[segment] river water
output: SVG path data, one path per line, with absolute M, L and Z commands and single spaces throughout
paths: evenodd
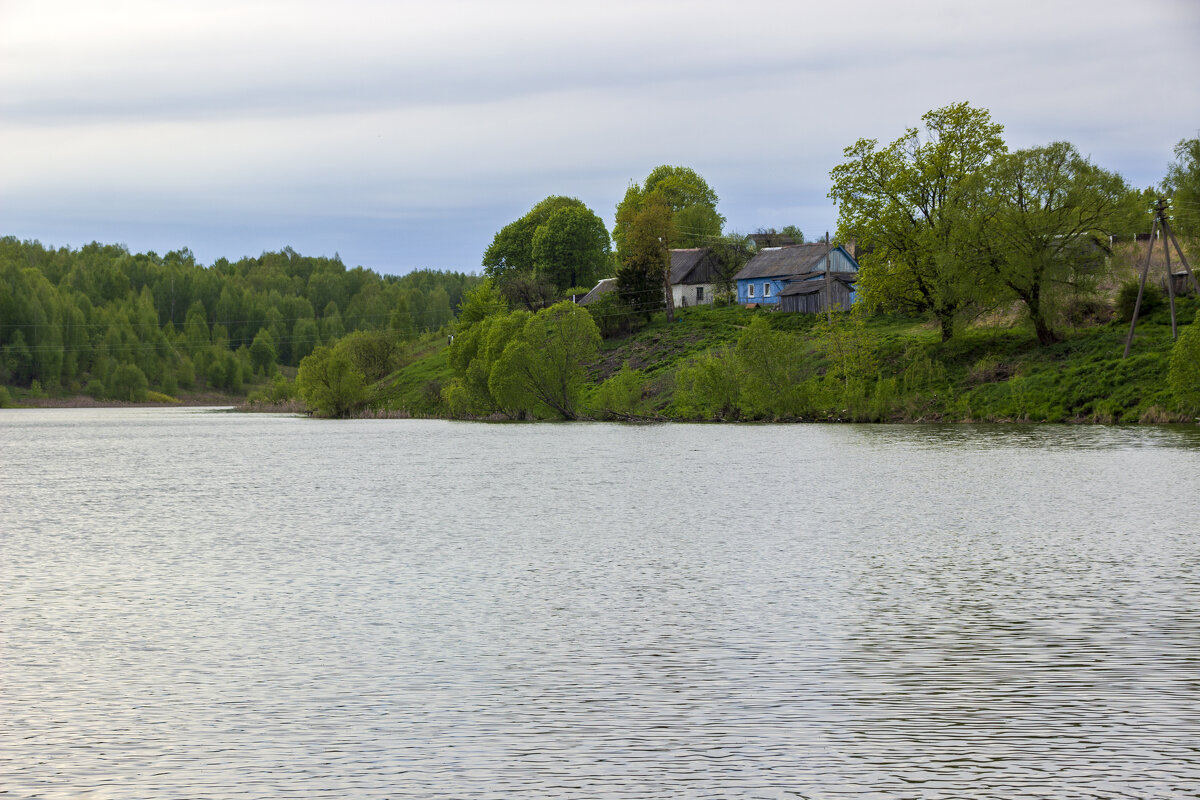
M 0 411 L 0 797 L 175 798 L 1194 798 L 1200 794 L 1200 432 L 1197 427 L 966 427 L 478 424 L 403 420 L 331 422 L 179 409 Z

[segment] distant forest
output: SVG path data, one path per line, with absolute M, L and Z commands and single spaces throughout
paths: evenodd
M 0 384 L 121 400 L 143 395 L 148 388 L 172 395 L 181 390 L 239 392 L 252 375 L 270 375 L 279 366 L 295 366 L 318 347 L 359 330 L 389 332 L 399 341 L 437 330 L 451 322 L 465 292 L 480 282 L 481 277 L 458 272 L 419 270 L 400 277 L 382 275 L 361 267 L 347 268 L 338 257 L 304 257 L 290 248 L 232 262 L 222 258 L 206 268 L 186 249 L 165 253 L 131 254 L 125 246 L 93 243 L 75 250 L 7 237 L 0 239 Z

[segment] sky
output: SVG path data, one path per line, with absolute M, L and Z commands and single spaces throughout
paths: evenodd
M 717 192 L 728 232 L 796 224 L 812 239 L 836 228 L 837 211 L 828 198 L 830 170 L 859 137 L 892 142 L 930 110 L 965 100 L 990 111 L 1012 149 L 1063 140 L 1140 188 L 1161 181 L 1177 141 L 1200 135 L 1200 0 L 1010 0 L 1001 3 L 931 0 L 609 2 L 502 0 L 252 2 L 0 0 L 0 234 L 76 248 L 93 241 L 125 244 L 132 252 L 190 249 L 203 264 L 291 247 L 305 255 L 340 255 L 344 263 L 398 275 L 420 267 L 475 272 L 495 232 L 552 193 L 579 197 L 610 226 L 625 189 L 661 163 L 697 170 Z

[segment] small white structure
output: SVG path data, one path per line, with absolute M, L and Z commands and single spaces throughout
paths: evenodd
M 671 260 L 670 281 L 674 308 L 712 304 L 714 291 L 719 265 L 715 255 L 710 248 L 689 248 L 685 249 L 671 249 L 670 254 Z

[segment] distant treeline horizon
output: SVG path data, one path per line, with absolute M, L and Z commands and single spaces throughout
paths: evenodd
M 77 248 L 48 246 L 7 236 L 0 239 L 0 385 L 83 394 L 121 400 L 148 388 L 172 395 L 180 389 L 208 388 L 236 392 L 253 373 L 268 375 L 278 366 L 296 366 L 319 345 L 332 343 L 351 331 L 389 331 L 399 340 L 438 330 L 452 321 L 464 294 L 483 279 L 472 273 L 423 269 L 399 276 L 383 275 L 360 266 L 349 268 L 338 258 L 304 256 L 289 247 L 232 262 L 222 257 L 205 267 L 187 247 L 165 253 L 131 253 L 125 245 L 93 243 Z

